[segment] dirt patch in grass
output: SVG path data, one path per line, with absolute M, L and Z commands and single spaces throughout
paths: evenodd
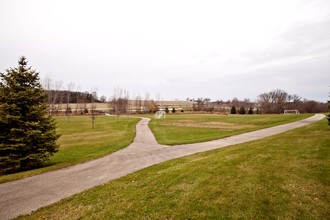
M 254 125 L 246 125 L 248 124 L 238 125 L 233 123 L 219 122 L 199 122 L 192 120 L 179 120 L 181 121 L 169 122 L 171 121 L 166 122 L 162 122 L 161 125 L 172 126 L 184 127 L 203 128 L 211 128 L 228 130 L 239 129 L 250 128 L 257 127 Z

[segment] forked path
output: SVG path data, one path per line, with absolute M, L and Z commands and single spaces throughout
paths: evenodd
M 174 146 L 171 147 L 158 144 L 148 126 L 149 119 L 144 118 L 136 125 L 136 136 L 133 143 L 126 148 L 104 157 L 88 162 L 63 169 L 42 174 L 11 182 L 0 184 L 0 219 L 10 219 L 22 214 L 26 214 L 39 208 L 56 202 L 64 198 L 101 184 L 105 183 L 149 166 L 163 162 L 171 159 L 232 145 L 255 140 L 273 135 L 309 124 L 322 119 L 324 115 L 318 114 L 300 121 L 242 134 L 207 142 Z

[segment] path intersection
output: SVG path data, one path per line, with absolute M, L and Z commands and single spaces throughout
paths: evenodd
M 304 120 L 255 131 L 207 142 L 172 146 L 159 145 L 148 126 L 149 118 L 143 118 L 136 126 L 136 136 L 133 143 L 127 147 L 123 149 L 104 157 L 91 161 L 66 168 L 30 177 L 15 181 L 0 184 L 0 218 L 4 220 L 13 218 L 23 214 L 27 214 L 38 209 L 56 202 L 62 199 L 81 192 L 90 188 L 100 185 L 155 164 L 176 158 L 233 145 L 251 141 L 267 137 L 310 124 L 325 117 L 323 114 L 317 114 Z

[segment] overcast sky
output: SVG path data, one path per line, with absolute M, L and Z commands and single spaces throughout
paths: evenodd
M 16 67 L 19 56 L 24 55 L 29 59 L 29 65 L 40 72 L 41 79 L 50 76 L 55 80 L 62 80 L 65 88 L 72 81 L 80 90 L 89 91 L 97 89 L 99 95 L 111 96 L 116 87 L 128 90 L 131 96 L 136 95 L 144 96 L 147 91 L 152 99 L 159 94 L 163 100 L 194 98 L 202 97 L 214 100 L 231 100 L 234 96 L 240 99 L 249 98 L 254 101 L 259 94 L 280 88 L 291 94 L 296 94 L 305 98 L 324 102 L 329 99 L 330 83 L 330 0 L 242 0 L 212 1 L 204 0 L 198 1 L 162 0 L 139 1 L 63 0 L 0 0 L 0 72 L 10 67 Z

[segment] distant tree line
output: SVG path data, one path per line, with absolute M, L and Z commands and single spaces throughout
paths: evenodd
M 107 101 L 104 99 L 100 99 L 92 93 L 88 92 L 71 91 L 63 90 L 58 91 L 54 90 L 46 90 L 46 92 L 50 101 L 51 102 L 55 104 L 72 103 L 93 103 L 91 102 L 101 103 Z
M 44 87 L 47 92 L 49 109 L 50 114 L 58 114 L 61 108 L 63 112 L 63 105 L 65 105 L 65 114 L 69 116 L 73 110 L 71 104 L 76 104 L 74 112 L 83 114 L 88 113 L 87 103 L 99 103 L 108 102 L 109 113 L 119 116 L 122 114 L 133 113 L 154 113 L 161 109 L 159 94 L 157 100 L 150 99 L 150 95 L 146 92 L 145 97 L 137 96 L 130 96 L 128 91 L 120 88 L 115 89 L 112 96 L 108 100 L 103 94 L 99 99 L 96 92 L 83 92 L 79 91 L 79 87 L 74 90 L 74 83 L 69 83 L 66 89 L 62 87 L 62 81 L 54 81 L 47 77 L 44 83 Z M 231 100 L 224 101 L 222 100 L 212 101 L 209 98 L 187 99 L 187 101 L 193 101 L 192 109 L 184 109 L 187 111 L 212 113 L 214 112 L 228 114 L 228 113 L 235 114 L 277 114 L 282 113 L 286 110 L 297 110 L 301 113 L 314 113 L 327 111 L 327 104 L 311 100 L 306 100 L 295 94 L 289 94 L 285 91 L 280 89 L 276 89 L 271 91 L 260 94 L 255 102 L 247 98 L 240 100 L 236 97 Z M 166 112 L 170 112 L 167 105 L 164 107 Z M 173 108 L 176 110 L 174 106 L 170 108 L 172 113 Z M 182 112 L 184 111 L 181 107 Z
M 180 108 L 181 112 L 186 111 L 213 113 L 222 113 L 226 114 L 230 113 L 237 114 L 274 114 L 283 113 L 286 109 L 288 110 L 295 109 L 302 113 L 310 113 L 327 112 L 327 104 L 325 103 L 303 99 L 296 95 L 290 95 L 284 91 L 280 90 L 275 90 L 268 93 L 264 93 L 259 96 L 257 101 L 253 102 L 246 98 L 242 100 L 235 98 L 225 101 L 222 100 L 212 101 L 208 98 L 201 98 L 190 100 L 188 100 L 193 102 L 191 109 L 187 108 L 184 109 Z M 174 106 L 171 107 L 167 106 L 162 106 L 161 102 L 150 99 L 148 95 L 144 98 L 140 96 L 130 97 L 126 91 L 118 94 L 125 94 L 127 95 L 119 95 L 116 93 L 110 101 L 111 113 L 116 114 L 124 114 L 128 112 L 141 113 L 154 113 L 161 109 L 162 109 L 167 113 L 173 112 L 173 107 L 175 112 L 177 112 Z
M 284 112 L 284 110 L 297 110 L 301 113 L 312 113 L 327 112 L 327 103 L 324 103 L 312 100 L 303 99 L 299 96 L 295 94 L 290 95 L 284 90 L 277 89 L 269 92 L 266 92 L 259 95 L 257 101 L 255 102 L 250 101 L 250 99 L 246 98 L 242 100 L 235 98 L 226 101 L 220 100 L 212 102 L 208 98 L 188 99 L 194 102 L 192 110 L 196 112 L 215 112 L 235 114 L 279 114 Z
M 105 102 L 106 97 L 102 96 L 99 100 L 96 91 L 88 92 L 83 92 L 79 91 L 79 87 L 75 88 L 75 84 L 71 81 L 67 86 L 67 88 L 63 87 L 63 82 L 60 80 L 57 81 L 48 76 L 44 79 L 43 83 L 43 87 L 47 94 L 48 111 L 49 115 L 60 115 L 64 114 L 68 117 L 68 121 L 70 116 L 73 111 L 72 104 L 75 104 L 74 110 L 76 114 L 83 114 L 89 113 L 90 110 L 92 115 L 97 114 L 96 107 L 95 103 Z M 87 104 L 90 104 L 90 109 L 87 109 Z
M 205 112 L 210 113 L 215 112 L 222 113 L 226 113 L 237 114 L 235 113 L 244 114 L 253 114 L 253 109 L 256 105 L 256 103 L 251 102 L 250 99 L 245 99 L 241 101 L 236 98 L 233 98 L 233 100 L 224 101 L 222 100 L 218 100 L 213 102 L 208 98 L 199 98 L 196 100 L 192 100 L 196 102 L 193 105 L 193 111 L 198 112 Z
M 263 93 L 258 96 L 258 100 L 257 102 L 259 106 L 262 113 L 273 114 L 283 113 L 285 109 L 286 110 L 291 110 L 295 109 L 302 113 L 310 113 L 327 112 L 327 104 L 311 100 L 302 99 L 301 97 L 295 94 L 291 95 L 283 90 L 277 89 L 269 92 Z

